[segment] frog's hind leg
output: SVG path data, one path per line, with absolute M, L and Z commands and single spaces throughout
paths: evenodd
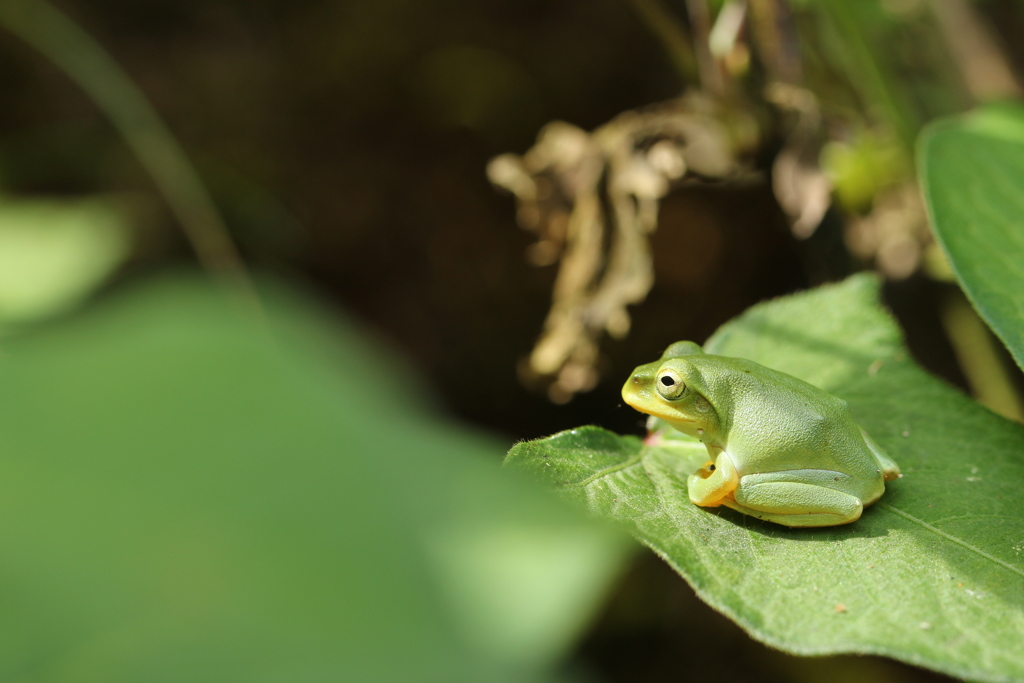
M 731 500 L 725 500 L 723 504 L 742 513 L 761 519 L 791 527 L 814 527 L 840 525 L 853 522 L 860 518 L 863 508 L 861 501 L 856 496 L 833 489 L 814 484 L 780 481 L 770 481 L 758 484 L 755 480 L 761 475 L 750 475 L 743 478 L 742 485 L 735 491 Z
M 899 467 L 863 429 L 860 430 L 865 442 L 879 466 L 880 470 L 885 481 L 892 481 L 902 476 Z

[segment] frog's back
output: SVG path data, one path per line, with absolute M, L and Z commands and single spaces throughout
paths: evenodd
M 808 463 L 814 463 L 813 469 L 834 471 L 849 476 L 854 489 L 849 492 L 860 497 L 871 497 L 882 484 L 882 478 L 876 461 L 851 415 L 846 402 L 793 376 L 741 359 L 708 355 L 696 360 L 712 395 L 719 398 L 711 401 L 723 422 L 724 431 L 728 436 L 724 448 L 732 457 L 741 475 L 806 469 Z

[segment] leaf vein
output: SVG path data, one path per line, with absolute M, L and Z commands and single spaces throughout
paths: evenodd
M 976 553 L 985 558 L 1023 577 L 1024 577 L 1024 571 L 978 548 L 911 515 L 889 504 L 883 503 L 877 503 L 878 506 L 905 518 L 917 524 L 950 541 Z
M 643 452 L 642 450 L 635 455 L 619 464 L 610 467 L 595 473 L 589 477 L 580 482 L 569 485 L 571 487 L 584 487 L 597 480 L 608 475 L 628 468 L 636 464 L 642 459 Z

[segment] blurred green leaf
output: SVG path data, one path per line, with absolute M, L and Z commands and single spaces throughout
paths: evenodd
M 881 191 L 910 177 L 908 157 L 899 141 L 879 130 L 857 130 L 848 141 L 833 141 L 826 143 L 822 150 L 821 163 L 833 184 L 836 197 L 845 209 L 852 211 L 864 211 Z
M 1018 365 L 1024 368 L 1024 107 L 1020 104 L 1003 104 L 980 109 L 966 116 L 944 120 L 928 127 L 921 137 L 919 147 L 919 171 L 923 192 L 935 234 L 948 257 L 957 278 L 976 309 L 1009 349 Z
M 43 317 L 68 308 L 94 289 L 124 260 L 129 250 L 129 232 L 123 213 L 112 200 L 99 198 L 69 200 L 0 198 L 0 324 L 20 323 Z
M 0 679 L 60 681 L 516 681 L 541 679 L 586 622 L 622 559 L 623 538 L 496 467 L 499 444 L 432 416 L 417 403 L 414 373 L 372 347 L 360 332 L 280 290 L 268 289 L 269 330 L 261 330 L 236 308 L 230 295 L 192 278 L 178 276 L 123 292 L 84 314 L 6 342 L 0 366 L 0 605 Z
M 1024 428 L 991 413 L 929 375 L 908 359 L 896 325 L 877 305 L 878 282 L 869 276 L 857 276 L 843 283 L 760 305 L 721 328 L 705 346 L 709 352 L 752 359 L 813 383 L 848 401 L 856 419 L 900 464 L 905 478 L 888 484 L 885 496 L 852 525 L 814 529 L 791 529 L 722 509 L 696 508 L 687 498 L 686 477 L 707 459 L 682 440 L 642 441 L 587 427 L 514 447 L 506 465 L 544 478 L 600 515 L 621 521 L 692 584 L 700 596 L 760 640 L 796 654 L 867 653 L 886 655 L 970 679 L 992 681 L 1024 680 L 1024 657 L 1019 644 L 1024 628 L 1024 466 Z

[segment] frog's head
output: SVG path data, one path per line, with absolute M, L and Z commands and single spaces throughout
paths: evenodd
M 716 410 L 707 397 L 708 390 L 697 365 L 691 357 L 704 354 L 701 348 L 693 342 L 678 342 L 669 346 L 658 361 L 637 367 L 623 386 L 622 395 L 625 402 L 637 410 L 665 420 L 676 429 L 697 438 L 713 438 L 718 432 L 720 422 Z

